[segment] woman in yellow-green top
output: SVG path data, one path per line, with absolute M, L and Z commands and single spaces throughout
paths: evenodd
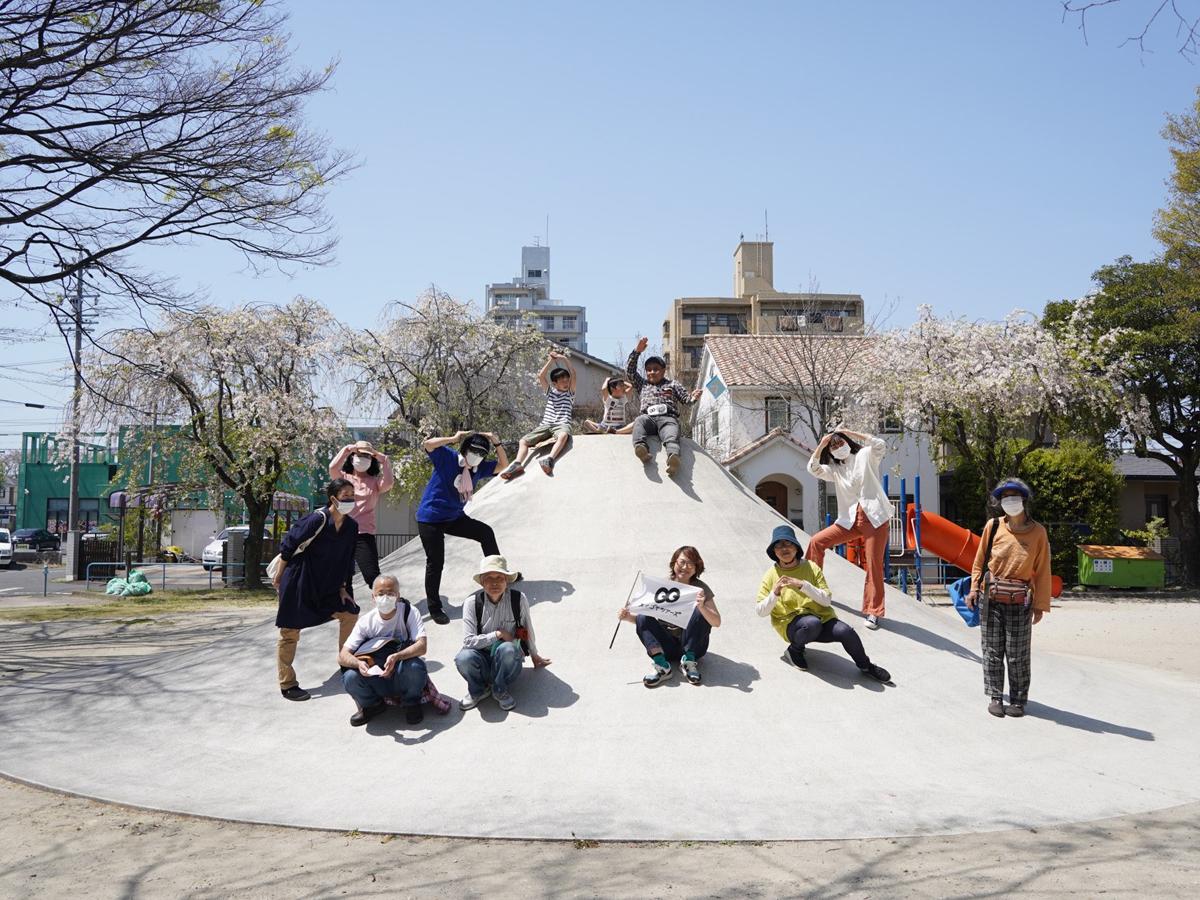
M 840 643 L 862 673 L 881 682 L 888 682 L 892 679 L 887 670 L 872 663 L 865 652 L 861 639 L 851 626 L 839 620 L 831 604 L 831 594 L 821 569 L 814 564 L 803 559 L 803 550 L 793 528 L 785 524 L 775 527 L 766 552 L 774 564 L 764 575 L 758 594 L 757 613 L 762 617 L 770 616 L 774 628 L 788 643 L 785 659 L 800 669 L 808 670 L 804 647 L 810 643 Z

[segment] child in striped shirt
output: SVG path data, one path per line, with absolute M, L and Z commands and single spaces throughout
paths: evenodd
M 500 473 L 500 477 L 506 481 L 521 475 L 533 448 L 543 441 L 556 436 L 551 452 L 541 458 L 540 464 L 545 474 L 552 476 L 555 462 L 564 449 L 571 434 L 570 426 L 575 396 L 576 375 L 563 352 L 551 351 L 545 363 L 537 374 L 538 383 L 546 392 L 547 398 L 542 420 L 534 430 L 520 439 L 518 451 L 513 462 Z
M 587 418 L 583 426 L 585 431 L 592 434 L 630 434 L 634 428 L 632 423 L 626 423 L 626 395 L 633 385 L 619 377 L 615 376 L 607 379 L 600 392 L 603 403 L 603 415 L 599 423 Z

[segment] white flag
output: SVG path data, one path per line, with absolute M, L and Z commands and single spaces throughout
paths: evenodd
M 701 588 L 667 580 L 655 578 L 642 574 L 640 584 L 635 586 L 626 606 L 628 610 L 634 614 L 644 614 L 682 628 L 686 626 L 697 603 Z

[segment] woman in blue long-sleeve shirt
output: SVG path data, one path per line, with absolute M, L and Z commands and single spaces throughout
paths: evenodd
M 354 484 L 338 477 L 327 485 L 328 505 L 298 520 L 281 540 L 280 555 L 285 564 L 275 579 L 280 601 L 275 625 L 281 630 L 276 652 L 279 684 L 283 697 L 290 700 L 306 700 L 311 695 L 300 687 L 292 665 L 301 630 L 337 619 L 339 624 L 338 651 L 350 635 L 360 611 L 353 599 L 351 584 L 354 572 L 354 552 L 359 528 L 349 513 L 354 507 Z

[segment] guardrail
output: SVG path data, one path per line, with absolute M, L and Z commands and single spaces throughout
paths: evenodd
M 223 570 L 232 569 L 245 569 L 245 563 L 222 562 L 219 567 L 203 569 L 199 563 L 148 562 L 139 564 L 135 563 L 132 567 L 143 572 L 152 584 L 156 584 L 162 590 L 167 590 L 168 571 L 186 568 L 192 571 L 188 573 L 202 579 L 206 577 L 208 590 L 213 588 L 215 572 L 218 583 L 229 581 Z M 99 583 L 104 584 L 114 576 L 117 570 L 126 568 L 124 561 L 98 561 L 87 564 L 85 572 L 85 590 L 91 590 L 90 586 L 94 577 Z M 94 576 L 93 569 L 110 569 L 109 576 Z

